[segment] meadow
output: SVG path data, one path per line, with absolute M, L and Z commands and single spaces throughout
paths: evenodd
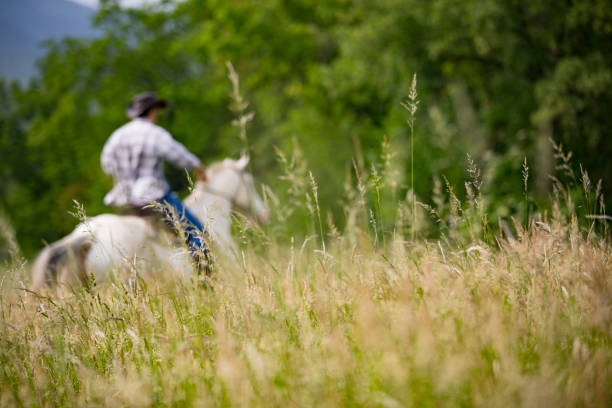
M 461 203 L 449 188 L 445 196 L 448 216 L 434 221 L 445 226 L 439 239 L 426 238 L 415 228 L 443 209 L 423 208 L 410 197 L 396 204 L 397 218 L 383 228 L 375 210 L 363 199 L 385 188 L 385 179 L 374 175 L 347 186 L 346 227 L 340 232 L 328 218 L 324 237 L 315 179 L 299 180 L 289 167 L 284 177 L 308 189 L 305 200 L 314 234 L 300 240 L 283 231 L 282 218 L 293 209 L 267 195 L 273 220 L 264 230 L 237 216 L 236 235 L 242 246 L 240 262 L 218 261 L 213 277 L 178 281 L 170 276 L 144 280 L 137 269 L 129 280 L 94 283 L 93 288 L 67 287 L 39 292 L 28 291 L 28 266 L 13 246 L 13 260 L 5 265 L 0 286 L 0 406 L 269 406 L 288 407 L 339 406 L 395 407 L 609 406 L 612 402 L 612 252 L 605 227 L 605 214 L 583 223 L 572 211 L 571 194 L 558 194 L 550 210 L 532 214 L 526 222 L 516 220 L 495 230 L 483 222 L 486 218 L 478 211 L 481 193 L 472 190 L 471 202 Z
M 233 1 L 167 0 L 136 9 L 123 8 L 117 0 L 102 1 L 92 23 L 100 35 L 88 39 L 68 38 L 46 43 L 46 55 L 37 64 L 37 76 L 27 84 L 0 80 L 0 407 L 96 406 L 387 407 L 612 407 L 612 249 L 606 205 L 612 198 L 612 145 L 610 141 L 612 88 L 611 17 L 608 0 L 574 2 L 477 0 Z M 171 104 L 159 122 L 205 163 L 249 152 L 250 165 L 270 211 L 270 223 L 262 229 L 236 213 L 233 234 L 241 249 L 236 263 L 217 258 L 212 277 L 177 280 L 171 271 L 130 270 L 130 278 L 31 291 L 31 261 L 46 241 L 53 242 L 71 231 L 79 220 L 68 214 L 77 199 L 76 218 L 111 211 L 101 200 L 114 182 L 99 169 L 100 151 L 111 132 L 126 121 L 124 109 L 132 95 L 152 89 Z M 181 169 L 166 174 L 173 188 L 183 193 L 189 186 Z M 415 71 L 421 75 L 418 98 Z

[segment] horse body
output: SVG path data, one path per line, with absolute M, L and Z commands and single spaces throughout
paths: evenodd
M 84 281 L 93 276 L 98 281 L 103 281 L 112 270 L 124 275 L 139 271 L 171 270 L 180 276 L 189 276 L 193 270 L 191 259 L 186 247 L 182 242 L 177 245 L 177 238 L 156 222 L 142 217 L 103 214 L 90 218 L 78 225 L 72 233 L 44 249 L 36 259 L 33 269 L 33 289 L 56 282 L 67 283 L 76 279 Z M 234 206 L 253 215 L 261 222 L 267 221 L 267 211 L 255 188 L 252 176 L 245 171 L 248 159 L 244 158 L 237 161 L 228 159 L 210 166 L 207 172 L 208 182 L 198 182 L 184 203 L 205 225 L 216 254 L 234 258 L 237 248 L 231 236 L 231 211 Z
M 221 252 L 228 256 L 234 256 L 237 250 L 231 234 L 231 218 L 232 202 L 226 197 L 211 193 L 206 191 L 202 184 L 198 182 L 197 186 L 189 196 L 185 198 L 184 203 L 193 213 L 199 219 L 205 223 L 210 239 Z

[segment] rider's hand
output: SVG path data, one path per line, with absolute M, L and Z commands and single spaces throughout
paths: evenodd
M 205 167 L 204 166 L 200 164 L 199 166 L 194 169 L 194 172 L 196 177 L 198 181 L 205 182 L 207 181 L 206 172 Z

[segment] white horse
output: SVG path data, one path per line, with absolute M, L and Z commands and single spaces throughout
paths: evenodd
M 33 266 L 33 290 L 45 285 L 56 283 L 86 282 L 93 276 L 97 282 L 104 280 L 108 274 L 114 271 L 124 274 L 136 271 L 149 272 L 170 270 L 181 276 L 188 276 L 193 270 L 191 258 L 183 242 L 177 245 L 177 238 L 156 222 L 138 216 L 103 214 L 88 219 L 78 225 L 72 233 L 42 250 Z M 213 245 L 213 254 L 235 258 L 237 248 L 231 236 L 231 213 L 233 206 L 258 220 L 259 224 L 266 224 L 268 217 L 268 212 L 254 185 L 253 177 L 245 170 L 249 159 L 244 157 L 239 160 L 226 159 L 207 168 L 207 179 L 205 183 L 197 182 L 191 194 L 184 200 L 184 204 L 203 222 Z

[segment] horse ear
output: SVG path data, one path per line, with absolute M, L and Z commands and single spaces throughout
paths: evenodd
M 236 166 L 239 170 L 243 170 L 246 169 L 247 164 L 248 165 L 250 158 L 248 155 L 244 155 L 236 162 Z

